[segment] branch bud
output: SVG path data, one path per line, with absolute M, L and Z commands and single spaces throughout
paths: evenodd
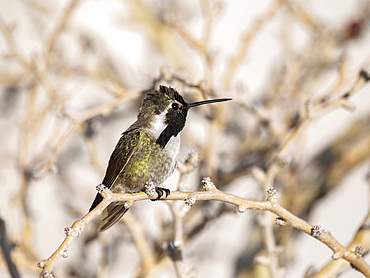
M 245 205 L 240 205 L 238 208 L 238 212 L 240 213 L 244 213 L 247 209 Z
M 195 197 L 191 195 L 189 195 L 185 200 L 185 205 L 190 206 L 194 205 L 196 201 Z
M 37 264 L 37 267 L 40 268 L 44 268 L 46 266 L 47 260 L 41 260 L 43 261 L 39 261 Z
M 282 227 L 285 226 L 286 226 L 286 222 L 283 218 L 279 217 L 278 216 L 275 220 L 275 224 Z
M 109 198 L 112 196 L 108 193 L 111 193 L 109 189 L 103 184 L 101 183 L 96 186 L 96 189 L 101 195 L 104 199 Z
M 211 177 L 204 177 L 202 180 L 203 185 L 203 189 L 207 191 L 217 190 L 216 189 L 216 188 L 211 179 L 209 178 Z
M 67 258 L 68 256 L 67 248 L 66 248 L 64 249 L 60 252 L 60 253 L 63 258 Z
M 66 235 L 67 236 L 76 237 L 80 235 L 81 231 L 81 229 L 77 228 L 77 229 L 70 227 L 66 227 L 65 229 L 64 227 L 64 231 Z
M 314 225 L 311 229 L 311 235 L 316 238 L 320 236 L 324 231 L 324 229 L 319 225 Z
M 277 192 L 275 188 L 269 188 L 267 191 L 268 197 L 267 195 L 267 200 L 273 203 L 277 203 Z
M 358 257 L 362 257 L 364 253 L 364 249 L 361 245 L 357 245 L 355 248 L 354 254 Z

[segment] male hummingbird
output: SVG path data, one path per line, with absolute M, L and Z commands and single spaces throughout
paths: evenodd
M 171 192 L 167 189 L 159 187 L 172 173 L 175 167 L 180 147 L 180 133 L 184 127 L 188 110 L 193 107 L 200 105 L 216 102 L 221 102 L 231 100 L 229 98 L 209 100 L 191 103 L 186 103 L 181 95 L 173 88 L 164 86 L 160 86 L 159 90 L 152 90 L 147 93 L 138 112 L 137 120 L 123 133 L 110 157 L 107 169 L 102 184 L 109 188 L 115 193 L 136 192 L 145 190 L 145 183 L 151 182 L 156 186 L 156 190 L 159 199 L 165 191 L 166 196 Z M 101 215 L 100 232 L 105 231 L 117 222 L 124 214 L 128 210 L 123 203 L 118 201 L 108 205 Z M 102 200 L 102 196 L 98 193 L 89 211 L 96 207 Z

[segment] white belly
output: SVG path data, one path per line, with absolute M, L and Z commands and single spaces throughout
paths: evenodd
M 180 148 L 181 139 L 180 138 L 180 134 L 179 134 L 175 137 L 171 137 L 171 138 L 164 148 L 166 152 L 169 156 L 173 158 L 171 165 L 171 170 L 170 172 L 172 173 L 175 167 L 177 160 Z

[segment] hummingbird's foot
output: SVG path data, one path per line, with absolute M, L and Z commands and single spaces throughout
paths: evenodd
M 160 199 L 165 193 L 165 197 L 168 197 L 170 194 L 170 190 L 165 188 L 159 187 L 155 187 L 153 183 L 149 181 L 150 182 L 146 182 L 145 187 L 145 193 L 150 197 L 152 201 L 156 201 Z
M 160 199 L 161 199 L 161 198 L 165 193 L 165 197 L 168 197 L 170 194 L 170 190 L 166 188 L 159 187 L 155 187 L 155 190 L 158 196 L 156 197 L 158 198 L 152 199 L 150 200 L 152 201 L 156 201 Z

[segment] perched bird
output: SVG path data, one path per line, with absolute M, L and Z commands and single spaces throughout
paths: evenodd
M 176 163 L 180 147 L 180 133 L 185 125 L 187 114 L 189 109 L 196 106 L 216 102 L 221 102 L 231 100 L 229 99 L 219 99 L 209 100 L 191 103 L 186 103 L 181 95 L 173 88 L 164 86 L 160 86 L 159 90 L 152 90 L 147 93 L 138 112 L 137 120 L 123 133 L 114 150 L 111 155 L 105 175 L 102 184 L 111 189 L 113 193 L 137 192 L 145 190 L 145 183 L 152 182 L 156 187 L 156 191 L 158 194 L 158 199 L 165 193 L 167 197 L 170 192 L 168 189 L 158 187 L 173 173 Z M 123 203 L 118 201 L 108 205 L 101 215 L 100 231 L 105 231 L 117 222 L 124 214 L 128 210 Z M 104 198 L 98 193 L 89 211 L 94 209 Z

